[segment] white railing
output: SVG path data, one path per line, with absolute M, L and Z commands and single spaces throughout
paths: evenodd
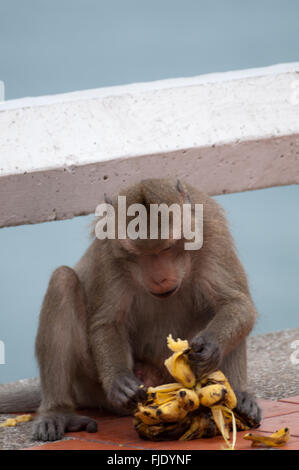
M 0 227 L 68 218 L 93 212 L 97 204 L 102 201 L 104 192 L 114 193 L 122 186 L 145 177 L 179 177 L 212 194 L 241 191 L 299 182 L 299 62 L 257 69 L 91 90 L 59 95 L 8 101 L 0 104 Z

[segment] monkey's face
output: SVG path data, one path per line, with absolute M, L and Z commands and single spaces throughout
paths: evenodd
M 132 278 L 140 285 L 151 295 L 157 298 L 163 299 L 174 295 L 179 289 L 185 276 L 189 273 L 191 264 L 189 252 L 184 250 L 182 241 L 160 240 L 156 244 L 150 243 L 148 247 L 145 242 L 144 244 L 131 241 L 125 245 L 131 262 L 129 262 L 129 268 Z

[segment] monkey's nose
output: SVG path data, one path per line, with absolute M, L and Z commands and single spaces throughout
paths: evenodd
M 166 279 L 168 278 L 165 278 L 160 280 L 156 281 L 158 280 L 153 280 L 154 284 L 158 286 L 162 286 L 166 284 L 168 280 Z

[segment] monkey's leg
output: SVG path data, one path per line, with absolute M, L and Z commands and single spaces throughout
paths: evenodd
M 38 440 L 54 440 L 61 439 L 65 431 L 74 431 L 85 430 L 89 432 L 96 432 L 97 428 L 96 422 L 88 417 L 75 415 L 74 411 L 75 407 L 74 386 L 76 372 L 88 364 L 88 354 L 85 313 L 84 293 L 77 275 L 72 269 L 63 266 L 57 269 L 53 274 L 42 306 L 36 344 L 36 355 L 39 363 L 42 394 L 42 401 L 39 410 L 40 415 L 34 424 L 33 437 Z
M 134 365 L 132 354 L 132 347 L 129 341 L 126 325 L 114 318 L 111 313 L 115 312 L 119 312 L 121 308 L 118 304 L 121 299 L 113 292 L 110 297 L 110 302 L 103 301 L 100 309 L 94 316 L 90 324 L 90 341 L 92 352 L 98 375 L 103 387 L 106 397 L 114 411 L 118 413 L 125 413 L 129 410 L 133 411 L 138 401 L 142 400 L 146 395 L 142 382 L 134 373 L 133 369 Z
M 208 338 L 204 336 L 198 336 L 193 343 L 193 347 L 194 351 L 189 355 L 191 365 L 194 372 L 197 376 L 204 376 L 218 368 L 224 373 L 236 394 L 237 402 L 236 413 L 242 417 L 254 427 L 259 426 L 261 419 L 261 411 L 255 398 L 246 391 L 247 383 L 246 341 L 245 339 L 234 349 L 228 352 L 226 355 L 222 356 L 219 346 Z
M 225 356 L 219 368 L 224 373 L 234 390 L 237 398 L 237 405 L 234 411 L 253 427 L 258 427 L 261 421 L 261 410 L 255 398 L 246 391 L 247 383 L 247 371 L 246 348 L 246 341 L 245 339 L 238 347 Z
M 234 294 L 230 302 L 224 303 L 219 309 L 216 314 L 206 328 L 196 336 L 191 342 L 192 352 L 188 355 L 195 374 L 199 377 L 203 376 L 219 368 L 227 377 L 237 395 L 238 403 L 236 411 L 245 416 L 256 426 L 259 424 L 261 417 L 261 412 L 256 400 L 246 392 L 246 380 L 247 376 L 246 361 L 246 338 L 252 329 L 256 316 L 256 311 L 252 302 L 249 296 L 239 292 Z

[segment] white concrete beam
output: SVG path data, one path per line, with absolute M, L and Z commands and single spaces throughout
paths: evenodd
M 178 177 L 196 185 L 211 194 L 241 191 L 272 186 L 299 183 L 299 62 L 263 68 L 241 71 L 83 91 L 59 95 L 8 101 L 0 104 L 0 226 L 6 226 L 68 218 L 93 212 L 97 204 L 102 201 L 104 192 L 114 194 L 120 187 L 145 177 Z

